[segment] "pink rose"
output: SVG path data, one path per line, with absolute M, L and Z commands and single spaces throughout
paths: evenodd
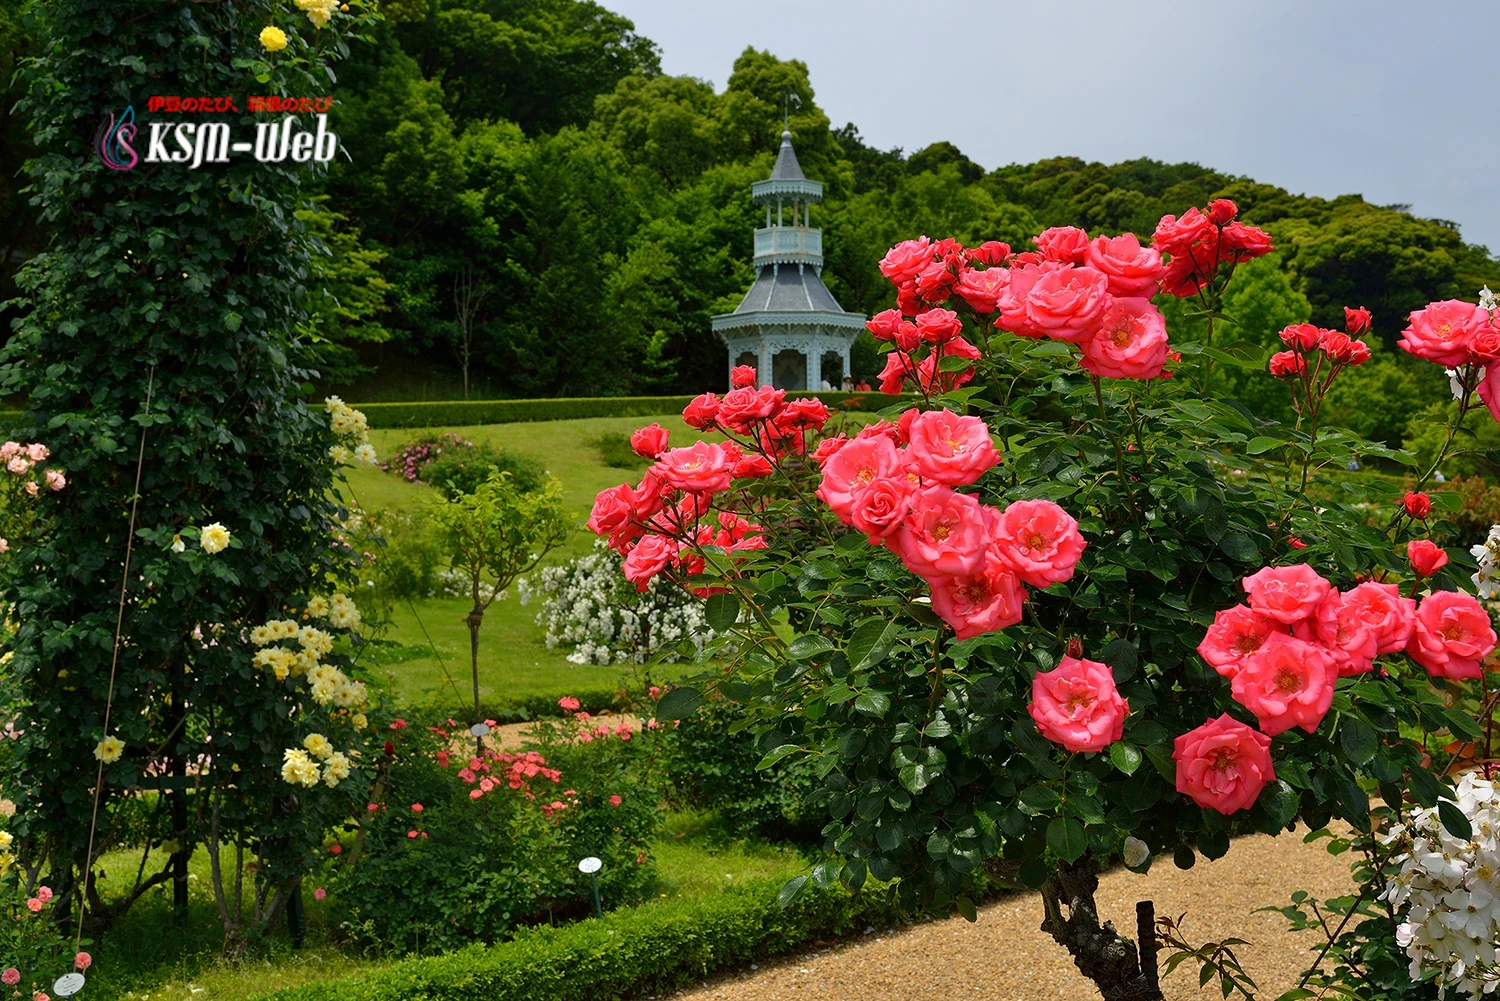
M 1221 198 L 1211 202 L 1207 207 L 1210 220 L 1216 224 L 1222 226 L 1232 221 L 1237 214 L 1237 206 L 1231 199 Z
M 1249 602 L 1252 609 L 1286 624 L 1293 624 L 1311 616 L 1331 588 L 1329 583 L 1305 563 L 1286 567 L 1268 567 L 1243 579 L 1243 585 L 1249 596 Z
M 731 368 L 730 379 L 731 388 L 750 388 L 755 386 L 757 381 L 757 371 L 754 366 L 746 365 L 736 365 Z
M 20 981 L 20 974 L 18 969 L 14 967 L 9 967 L 0 974 L 0 981 L 9 986 L 14 986 Z
M 911 327 L 914 331 L 914 325 L 903 317 L 899 310 L 893 309 L 887 309 L 877 314 L 867 321 L 865 325 L 867 330 L 878 340 L 885 341 L 892 341 L 897 340 L 898 334 L 906 328 Z
M 623 802 L 622 797 L 618 794 L 614 794 L 609 797 L 609 804 L 613 807 L 619 807 Z
M 909 513 L 898 530 L 887 537 L 887 545 L 912 572 L 927 578 L 968 576 L 978 569 L 983 559 L 987 542 L 983 509 L 974 498 L 942 485 L 933 485 L 912 493 Z
M 1276 778 L 1269 751 L 1271 738 L 1225 714 L 1175 739 L 1173 757 L 1176 764 L 1176 789 L 1193 799 L 1199 806 L 1214 809 L 1226 815 L 1252 806 L 1264 786 Z
M 30 468 L 31 464 L 29 460 L 21 456 L 17 456 L 9 461 L 6 468 L 13 474 L 17 475 L 21 475 L 27 472 Z
M 26 907 L 33 913 L 37 913 L 41 911 L 44 905 L 40 898 L 32 897 L 26 901 Z
M 713 392 L 707 392 L 697 397 L 689 403 L 683 412 L 683 417 L 686 424 L 698 430 L 708 430 L 714 428 L 716 421 L 716 416 L 719 404 L 719 399 Z
M 841 433 L 822 439 L 813 454 L 813 458 L 821 467 L 846 444 L 852 439 Z
M 1482 677 L 1482 661 L 1495 649 L 1497 638 L 1487 613 L 1472 595 L 1440 590 L 1425 597 L 1417 607 L 1413 632 L 1406 651 L 1433 676 L 1454 679 L 1475 679 Z
M 909 445 L 907 452 L 908 468 L 924 479 L 952 486 L 973 484 L 985 471 L 1002 461 L 1000 455 L 993 447 L 988 428 L 980 417 L 960 416 L 946 409 L 918 413 L 907 426 Z
M 929 578 L 932 608 L 935 613 L 954 629 L 956 638 L 961 640 L 1006 628 L 1021 621 L 1025 591 L 1020 583 L 992 550 L 986 553 L 976 572 L 961 576 Z
M 901 470 L 901 460 L 895 445 L 888 437 L 879 436 L 867 438 L 858 438 L 844 445 L 822 465 L 822 481 L 816 493 L 842 521 L 848 525 L 855 495 L 878 478 L 896 475 Z
M 961 257 L 951 261 L 945 258 L 936 260 L 923 269 L 915 281 L 916 294 L 928 303 L 938 303 L 946 300 L 957 278 L 955 267 L 961 264 Z
M 672 449 L 661 454 L 651 471 L 664 485 L 687 491 L 706 493 L 722 492 L 730 487 L 733 463 L 721 445 L 700 441 L 690 447 Z
M 849 523 L 867 535 L 871 544 L 877 544 L 899 528 L 907 515 L 914 486 L 906 475 L 878 477 L 861 490 L 854 494 L 849 513 Z
M 762 478 L 773 474 L 773 468 L 770 462 L 764 456 L 757 454 L 752 454 L 742 457 L 732 468 L 732 475 L 734 479 L 749 478 Z
M 632 449 L 637 455 L 647 459 L 656 459 L 667 447 L 669 436 L 669 431 L 662 428 L 657 422 L 649 426 L 636 431 L 630 438 Z
M 648 589 L 650 581 L 676 559 L 679 547 L 675 541 L 657 534 L 648 534 L 643 537 L 625 558 L 622 569 L 624 575 L 641 593 Z
M 1036 675 L 1033 682 L 1033 699 L 1027 709 L 1044 737 L 1074 752 L 1099 751 L 1121 738 L 1129 704 L 1118 693 L 1110 668 L 1102 663 L 1064 656 L 1056 668 Z
M 968 269 L 961 274 L 954 290 L 975 311 L 982 314 L 994 312 L 997 307 L 997 302 L 1008 286 L 1010 277 L 1009 269 L 998 267 L 990 267 L 983 270 Z
M 719 402 L 716 418 L 719 424 L 741 433 L 746 433 L 757 423 L 770 417 L 782 405 L 786 391 L 767 388 L 760 390 L 746 387 L 732 390 Z
M 1329 710 L 1338 674 L 1337 665 L 1322 647 L 1281 633 L 1272 633 L 1258 650 L 1245 658 L 1231 681 L 1231 696 L 1257 716 L 1261 730 L 1272 737 L 1298 724 L 1311 734 Z
M 1147 298 L 1119 298 L 1113 300 L 1105 312 L 1096 333 L 1079 342 L 1082 353 L 1080 364 L 1084 369 L 1102 377 L 1115 378 L 1152 379 L 1160 376 L 1167 357 L 1169 347 L 1164 317 Z
M 987 241 L 964 252 L 971 262 L 993 268 L 1004 263 L 1011 253 L 1011 249 L 1008 244 L 998 241 Z
M 921 339 L 930 343 L 945 343 L 959 336 L 962 331 L 962 323 L 955 311 L 944 309 L 933 309 L 919 316 L 915 323 L 916 332 Z
M 1346 332 L 1352 336 L 1356 336 L 1370 329 L 1372 317 L 1370 311 L 1363 306 L 1356 309 L 1344 307 L 1344 312 L 1346 320 Z
M 323 887 L 317 887 L 314 891 L 313 895 L 315 900 L 321 901 L 327 898 L 327 890 Z
M 996 305 L 999 315 L 994 322 L 994 327 L 1026 337 L 1041 337 L 1041 332 L 1033 327 L 1026 309 L 1031 289 L 1045 276 L 1064 267 L 1054 262 L 1039 262 L 1010 267 L 1008 281 L 997 297 Z
M 1305 357 L 1291 350 L 1274 353 L 1269 362 L 1268 369 L 1271 376 L 1280 378 L 1301 376 L 1305 372 L 1307 367 Z
M 635 491 L 626 483 L 598 492 L 589 520 L 585 526 L 595 534 L 608 539 L 611 546 L 617 549 L 638 537 L 644 531 L 633 521 L 637 505 Z
M 1415 624 L 1416 603 L 1413 599 L 1400 597 L 1398 585 L 1364 582 L 1342 595 L 1341 615 L 1361 621 L 1372 633 L 1375 643 L 1375 656 L 1396 652 L 1406 647 Z
M 1226 224 L 1219 234 L 1219 247 L 1222 261 L 1241 262 L 1263 256 L 1273 249 L 1272 239 L 1267 232 L 1256 227 L 1237 221 Z
M 1500 364 L 1493 364 L 1486 367 L 1483 378 L 1476 389 L 1478 394 L 1496 420 L 1500 422 Z
M 92 959 L 90 954 L 86 952 L 78 952 L 75 956 L 75 968 L 80 971 L 85 971 L 92 965 Z
M 1231 678 L 1238 672 L 1246 657 L 1259 650 L 1271 633 L 1283 628 L 1277 621 L 1254 611 L 1245 605 L 1236 605 L 1217 612 L 1214 623 L 1209 627 L 1197 648 L 1198 652 L 1220 675 Z
M 887 354 L 887 362 L 878 376 L 881 392 L 887 395 L 899 395 L 902 391 L 905 381 L 915 376 L 915 368 L 911 365 L 907 356 L 900 351 L 892 351 Z
M 38 443 L 34 443 L 26 446 L 27 455 L 35 462 L 41 462 L 46 460 L 50 454 L 49 450 L 45 445 Z
M 1429 304 L 1424 309 L 1411 312 L 1408 325 L 1397 345 L 1413 355 L 1446 367 L 1456 367 L 1469 361 L 1470 339 L 1475 330 L 1488 319 L 1487 312 L 1472 304 L 1458 300 L 1446 300 Z
M 558 699 L 558 705 L 565 710 L 570 711 L 577 711 L 580 707 L 580 701 L 575 697 L 565 696 Z
M 1003 510 L 992 514 L 989 529 L 1001 559 L 1026 583 L 1040 589 L 1070 579 L 1087 544 L 1078 531 L 1077 522 L 1058 505 L 1046 500 L 1015 501 Z
M 1195 206 L 1187 210 L 1180 219 L 1172 214 L 1164 215 L 1160 220 L 1153 236 L 1152 245 L 1155 250 L 1178 257 L 1187 255 L 1193 245 L 1215 234 L 1215 223 Z
M 51 901 L 53 897 L 53 891 L 48 887 L 44 885 L 38 888 L 36 896 L 45 904 Z
M 1110 300 L 1105 275 L 1089 267 L 1060 268 L 1040 276 L 1027 293 L 1025 303 L 1026 318 L 1031 329 L 1044 336 L 1071 342 L 1082 340 L 1096 329 Z
M 1410 540 L 1407 549 L 1408 558 L 1414 572 L 1421 577 L 1429 577 L 1448 563 L 1449 557 L 1443 549 L 1429 540 Z
M 912 281 L 933 259 L 932 243 L 925 235 L 915 240 L 904 241 L 891 248 L 879 263 L 879 268 L 883 276 L 898 285 Z
M 0 446 L 0 461 L 7 461 L 16 455 L 22 450 L 22 446 L 18 443 L 14 441 L 8 441 Z
M 1090 245 L 1087 233 L 1083 230 L 1076 227 L 1065 226 L 1049 228 L 1033 238 L 1033 242 L 1045 259 L 1065 264 L 1083 264 Z
M 64 474 L 60 470 L 52 469 L 48 469 L 45 474 L 45 478 L 48 488 L 54 491 L 61 491 L 66 485 L 66 479 Z
M 1345 596 L 1335 589 L 1330 589 L 1314 616 L 1294 627 L 1295 633 L 1299 638 L 1321 645 L 1333 659 L 1340 677 L 1368 672 L 1379 648 L 1377 630 L 1358 614 L 1358 607 L 1345 609 Z
M 1294 350 L 1309 351 L 1315 348 L 1320 343 L 1325 331 L 1310 323 L 1287 325 L 1279 334 L 1280 340 Z
M 1126 233 L 1114 238 L 1103 236 L 1096 237 L 1087 247 L 1084 263 L 1105 275 L 1110 294 L 1117 297 L 1139 297 L 1148 299 L 1157 292 L 1159 280 L 1164 270 L 1160 254 L 1157 250 L 1142 246 L 1134 233 Z

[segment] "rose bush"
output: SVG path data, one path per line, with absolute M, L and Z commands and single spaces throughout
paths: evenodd
M 1368 312 L 1350 309 L 1345 331 L 1290 326 L 1277 355 L 1250 361 L 1215 348 L 1212 336 L 1237 265 L 1270 251 L 1271 241 L 1223 199 L 1162 220 L 1151 241 L 1050 229 L 1026 252 L 923 238 L 896 246 L 881 263 L 899 302 L 867 325 L 889 351 L 881 388 L 921 393 L 921 407 L 890 411 L 855 436 L 816 436 L 826 413 L 768 387 L 699 396 L 684 416 L 724 439 L 663 451 L 641 482 L 602 493 L 589 526 L 621 552 L 639 587 L 662 575 L 704 598 L 708 624 L 729 634 L 705 647 L 703 676 L 663 698 L 659 716 L 689 714 L 709 689 L 740 704 L 770 766 L 797 755 L 813 764 L 826 817 L 822 861 L 787 887 L 891 881 L 907 907 L 975 909 L 966 891 L 980 870 L 1042 888 L 1048 929 L 1110 998 L 1159 996 L 1132 943 L 1096 920 L 1092 899 L 1097 862 L 1131 842 L 1142 869 L 1163 853 L 1183 867 L 1227 853 L 1233 833 L 1323 826 L 1335 816 L 1370 831 L 1370 796 L 1434 807 L 1444 787 L 1417 733 L 1473 741 L 1484 730 L 1442 690 L 1475 673 L 1495 642 L 1483 609 L 1460 591 L 1475 564 L 1460 550 L 1412 568 L 1405 545 L 1414 531 L 1441 542 L 1451 524 L 1417 518 L 1385 482 L 1331 478 L 1353 455 L 1406 464 L 1413 458 L 1319 423 L 1322 402 L 1342 371 L 1367 361 Z M 1264 368 L 1291 386 L 1296 422 L 1282 425 L 1202 392 L 1214 364 Z M 1413 320 L 1458 370 L 1467 409 L 1484 375 L 1470 342 Z M 1191 300 L 1195 331 L 1170 343 L 1152 293 Z M 1410 485 L 1419 493 L 1448 448 Z M 1336 499 L 1313 508 L 1310 485 Z

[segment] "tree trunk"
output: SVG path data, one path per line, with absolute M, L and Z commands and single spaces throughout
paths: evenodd
M 1118 933 L 1111 922 L 1100 924 L 1094 898 L 1098 888 L 1098 865 L 1091 855 L 1086 855 L 1075 864 L 1060 862 L 1056 871 L 1041 887 L 1045 916 L 1041 928 L 1068 950 L 1079 970 L 1095 983 L 1105 1001 L 1164 1001 L 1157 979 L 1154 933 L 1142 913 L 1155 915 L 1149 903 L 1137 909 L 1138 933 L 1148 940 L 1142 952 L 1146 958 L 1144 970 L 1134 942 Z M 1068 907 L 1068 916 L 1063 918 L 1062 907 Z
M 477 602 L 465 621 L 469 629 L 471 641 L 471 666 L 474 707 L 474 723 L 482 722 L 481 711 L 478 664 L 479 632 L 483 617 L 483 609 Z M 476 737 L 477 748 L 476 753 L 482 755 L 483 747 L 483 737 Z

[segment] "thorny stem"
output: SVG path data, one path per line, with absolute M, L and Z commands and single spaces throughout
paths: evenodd
M 1102 396 L 1101 380 L 1098 376 L 1090 375 L 1101 419 L 1101 426 L 1109 436 L 1115 452 L 1116 459 L 1117 477 L 1128 498 L 1133 520 L 1136 524 L 1140 525 L 1140 512 L 1134 492 L 1130 485 L 1124 466 L 1124 453 L 1117 434 L 1110 427 Z

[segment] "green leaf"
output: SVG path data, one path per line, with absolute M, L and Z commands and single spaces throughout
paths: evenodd
M 1087 849 L 1087 839 L 1085 829 L 1081 823 L 1071 818 L 1058 817 L 1052 820 L 1048 825 L 1046 835 L 1048 845 L 1061 857 L 1071 863 L 1081 857 Z
M 863 670 L 876 664 L 886 656 L 899 631 L 899 626 L 893 621 L 880 618 L 875 618 L 867 621 L 856 629 L 848 644 L 847 653 L 853 670 Z
M 1283 445 L 1282 441 L 1272 437 L 1260 436 L 1252 439 L 1246 446 L 1246 453 L 1252 455 L 1258 455 Z
M 784 909 L 790 906 L 802 891 L 808 881 L 809 876 L 798 876 L 787 881 L 780 890 L 777 898 L 779 906 Z
M 732 629 L 738 620 L 740 609 L 739 597 L 731 591 L 709 596 L 705 604 L 705 617 L 710 628 L 719 633 L 727 633 Z
M 789 755 L 801 749 L 800 745 L 792 744 L 783 744 L 776 747 L 766 754 L 756 766 L 756 771 L 762 771 L 772 766 Z
M 1471 839 L 1473 834 L 1471 824 L 1468 818 L 1454 803 L 1446 799 L 1439 801 L 1437 807 L 1438 815 L 1442 826 L 1450 835 L 1461 841 L 1467 841 Z
M 1273 1001 L 1305 1001 L 1305 999 L 1317 997 L 1315 993 L 1307 988 L 1293 988 L 1277 996 Z
M 955 908 L 960 915 L 968 921 L 972 923 L 977 921 L 977 910 L 973 901 L 968 896 L 960 896 L 955 901 Z
M 1114 679 L 1117 684 L 1129 681 L 1136 673 L 1138 662 L 1138 655 L 1134 645 L 1123 638 L 1117 638 L 1105 646 L 1099 655 L 1102 662 L 1111 668 Z
M 1122 740 L 1113 742 L 1109 747 L 1109 755 L 1111 760 L 1118 769 L 1126 775 L 1133 775 L 1142 762 L 1143 758 L 1141 751 L 1132 743 Z
M 1265 787 L 1258 798 L 1257 803 L 1279 827 L 1284 827 L 1296 816 L 1299 804 L 1299 797 L 1293 788 L 1285 781 L 1278 779 Z
M 796 661 L 808 659 L 834 649 L 834 644 L 827 637 L 815 634 L 806 634 L 796 637 L 788 647 L 787 655 L 789 659 Z
M 882 717 L 890 710 L 890 700 L 888 696 L 879 692 L 865 692 L 855 699 L 854 706 L 856 710 L 877 717 Z
M 1044 785 L 1036 785 L 1025 789 L 1020 795 L 1020 803 L 1025 810 L 1034 814 L 1043 813 L 1054 809 L 1062 803 L 1062 797 L 1053 787 Z
M 1341 722 L 1340 742 L 1346 756 L 1355 764 L 1361 766 L 1369 763 L 1375 756 L 1379 748 L 1379 738 L 1375 730 L 1362 720 L 1352 717 L 1345 717 Z
M 1219 548 L 1231 558 L 1240 562 L 1252 562 L 1259 557 L 1259 550 L 1255 542 L 1248 536 L 1239 532 L 1227 532 L 1218 542 Z
M 655 715 L 658 720 L 669 721 L 682 719 L 689 715 L 703 704 L 703 696 L 694 686 L 684 686 L 668 691 L 657 703 Z

